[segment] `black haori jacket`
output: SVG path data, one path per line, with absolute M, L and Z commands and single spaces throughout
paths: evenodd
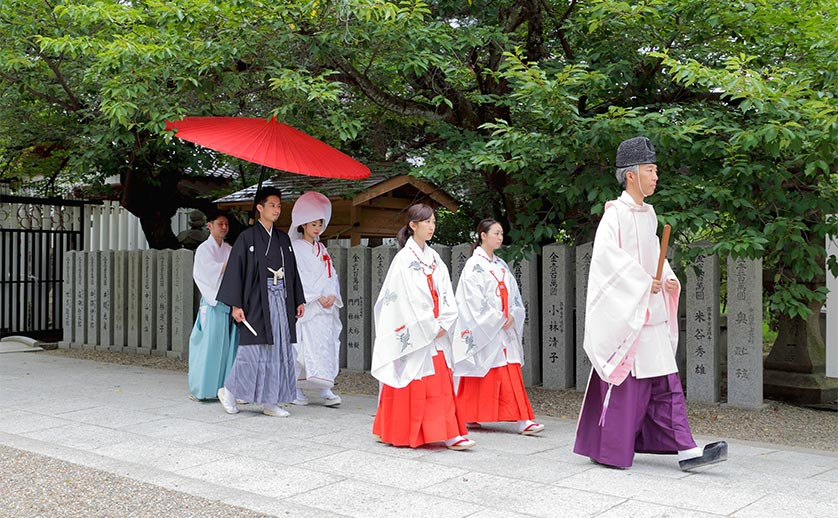
M 273 337 L 265 276 L 267 269 L 265 258 L 267 242 L 267 233 L 258 221 L 254 225 L 242 232 L 234 243 L 217 296 L 218 300 L 230 306 L 242 307 L 247 320 L 259 335 L 255 336 L 241 322 L 239 325 L 239 345 L 273 344 Z M 290 342 L 296 342 L 296 307 L 305 303 L 304 292 L 297 269 L 295 257 L 289 236 L 283 230 L 273 227 L 273 241 L 279 245 L 284 259 L 286 294 L 286 309 L 290 331 Z

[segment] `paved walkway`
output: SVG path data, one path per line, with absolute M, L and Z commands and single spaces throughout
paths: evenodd
M 160 499 L 173 492 L 272 515 L 311 517 L 467 517 L 572 516 L 624 517 L 685 516 L 693 517 L 726 516 L 745 517 L 838 516 L 838 454 L 731 441 L 729 461 L 692 474 L 679 471 L 674 457 L 639 455 L 632 469 L 623 471 L 598 467 L 571 452 L 575 422 L 561 419 L 542 419 L 547 428 L 540 436 L 522 437 L 503 424 L 470 434 L 478 443 L 472 451 L 454 452 L 441 447 L 395 448 L 377 443 L 371 433 L 375 398 L 347 395 L 338 410 L 320 406 L 292 407 L 290 418 L 272 418 L 250 410 L 227 416 L 217 403 L 198 403 L 187 399 L 186 376 L 182 373 L 98 363 L 30 352 L 0 354 L 0 444 L 141 482 L 146 491 L 164 487 Z

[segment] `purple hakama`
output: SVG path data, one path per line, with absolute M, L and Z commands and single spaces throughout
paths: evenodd
M 237 400 L 260 404 L 275 404 L 293 401 L 296 395 L 296 383 L 294 350 L 290 342 L 290 330 L 285 306 L 286 302 L 286 293 L 284 280 L 279 280 L 275 286 L 272 277 L 267 282 L 270 311 L 273 335 L 273 345 L 240 345 L 232 368 L 227 376 L 224 386 Z M 243 332 L 250 333 L 246 328 Z
M 618 386 L 613 386 L 602 426 L 598 426 L 603 413 L 603 405 L 609 385 L 600 378 L 596 371 L 592 370 L 578 423 L 574 453 L 588 457 L 602 464 L 619 467 L 630 467 L 635 453 L 674 454 L 697 447 L 688 424 L 685 399 L 678 373 L 636 380 L 631 374 Z

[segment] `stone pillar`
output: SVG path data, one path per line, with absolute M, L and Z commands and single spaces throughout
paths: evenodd
M 825 346 L 825 377 L 838 379 L 838 278 L 832 275 L 827 265 L 826 270 L 826 286 L 829 291 L 826 303 L 827 314 L 826 321 Z M 826 244 L 826 250 L 827 258 L 833 255 L 838 256 L 838 241 L 827 237 Z
M 74 302 L 75 284 L 75 265 L 78 252 L 74 251 L 69 251 L 65 253 L 63 265 L 62 302 L 63 306 L 62 321 L 63 334 L 62 339 L 58 344 L 60 348 L 67 349 L 74 342 L 75 328 L 75 306 Z
M 100 252 L 99 285 L 100 307 L 100 336 L 99 341 L 96 347 L 99 350 L 110 350 L 114 340 L 113 314 L 114 272 L 114 252 L 110 250 Z
M 691 401 L 706 403 L 714 403 L 720 401 L 721 372 L 720 359 L 720 266 L 718 257 L 714 255 L 699 255 L 692 265 L 686 267 L 687 281 L 684 291 L 686 306 L 686 398 Z
M 452 264 L 452 251 L 451 247 L 445 245 L 435 244 L 430 245 L 439 255 L 449 272 L 449 275 L 451 272 Z M 453 276 L 452 278 L 452 286 L 456 291 L 457 285 L 453 283 Z
M 728 389 L 728 404 L 735 407 L 752 408 L 760 408 L 763 404 L 763 350 L 762 317 L 763 313 L 762 300 L 762 259 L 757 260 L 729 257 L 727 262 L 728 276 L 728 351 L 727 355 Z
M 524 364 L 521 369 L 525 386 L 534 386 L 540 384 L 542 380 L 542 354 L 539 327 L 539 315 L 537 309 L 539 305 L 538 280 L 538 257 L 533 254 L 527 259 L 513 263 L 510 267 L 518 283 L 523 300 L 521 302 L 525 309 L 526 314 L 523 331 L 522 344 L 524 355 Z M 536 311 L 533 315 L 530 311 Z M 511 305 L 515 301 L 510 301 Z
M 371 281 L 370 306 L 371 310 L 377 300 L 391 263 L 398 251 L 397 247 L 386 245 L 382 245 L 372 249 L 371 256 Z M 371 343 L 375 344 L 375 325 L 371 326 Z
M 74 340 L 71 346 L 80 348 L 86 343 L 87 327 L 87 306 L 86 302 L 87 298 L 87 255 L 91 252 L 78 252 L 76 256 L 74 274 L 73 296 L 74 300 L 74 332 L 73 336 Z
M 541 307 L 542 321 L 542 375 L 543 387 L 549 389 L 563 389 L 575 387 L 575 343 L 573 315 L 575 288 L 574 275 L 575 257 L 573 248 L 559 243 L 545 246 L 542 250 L 542 303 Z
M 452 247 L 451 266 L 450 275 L 452 282 L 452 287 L 456 290 L 458 286 L 460 275 L 464 267 L 466 262 L 471 256 L 472 244 L 460 244 Z
M 371 299 L 371 250 L 364 246 L 354 246 L 349 249 L 348 258 L 348 294 L 346 302 L 347 310 L 347 369 L 362 371 L 370 369 L 372 353 L 372 334 L 371 330 L 372 320 L 372 311 L 374 303 Z
M 188 359 L 189 339 L 196 316 L 193 312 L 193 281 L 192 277 L 194 254 L 191 250 L 185 249 L 172 251 L 171 284 L 172 288 L 171 301 L 171 349 L 166 355 L 181 358 Z
M 138 251 L 132 251 L 127 253 L 128 268 L 128 275 L 126 299 L 127 312 L 126 341 L 126 351 L 136 353 L 141 352 L 140 349 L 142 341 L 142 275 L 143 270 L 142 265 L 142 252 Z
M 153 327 L 156 338 L 155 346 L 152 350 L 152 354 L 166 356 L 171 347 L 172 312 L 171 308 L 172 286 L 172 262 L 172 250 L 160 250 L 157 255 L 156 290 L 156 311 L 156 316 Z
M 123 352 L 123 349 L 127 347 L 128 316 L 128 252 L 121 250 L 114 252 L 113 284 L 114 288 L 112 300 L 113 330 L 113 344 L 110 351 L 119 352 Z
M 342 369 L 347 367 L 347 314 L 348 302 L 347 279 L 348 249 L 344 247 L 335 245 L 334 248 L 329 248 L 329 252 L 332 259 L 332 265 L 338 276 L 341 298 L 344 303 L 343 307 L 339 309 L 339 314 L 342 327 L 340 335 L 340 344 L 339 365 Z
M 87 281 L 86 288 L 87 292 L 86 301 L 86 313 L 84 317 L 87 323 L 87 330 L 86 339 L 83 347 L 93 349 L 99 344 L 100 332 L 100 317 L 99 276 L 100 278 L 99 265 L 101 252 L 89 252 L 86 257 L 87 261 Z
M 157 274 L 157 250 L 150 249 L 141 252 L 141 266 L 140 285 L 141 293 L 140 316 L 140 342 L 137 350 L 137 354 L 150 354 L 156 343 L 156 310 L 157 284 L 156 280 Z
M 576 390 L 582 392 L 586 389 L 592 366 L 588 357 L 583 348 L 585 328 L 585 316 L 588 281 L 593 248 L 593 242 L 588 242 L 576 247 L 576 308 L 575 312 L 576 334 Z

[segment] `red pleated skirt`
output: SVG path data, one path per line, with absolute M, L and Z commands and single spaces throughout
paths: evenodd
M 524 386 L 520 364 L 514 363 L 490 369 L 485 377 L 461 377 L 457 396 L 459 413 L 466 422 L 488 422 L 530 420 L 534 419 L 534 414 Z
M 453 390 L 452 372 L 447 366 L 443 352 L 439 351 L 433 358 L 435 374 L 411 382 L 406 387 L 398 389 L 386 385 L 382 386 L 378 407 L 373 426 L 373 433 L 381 438 L 382 442 L 398 446 L 417 447 L 424 444 L 447 440 L 467 433 L 465 421 L 458 415 L 456 397 Z

